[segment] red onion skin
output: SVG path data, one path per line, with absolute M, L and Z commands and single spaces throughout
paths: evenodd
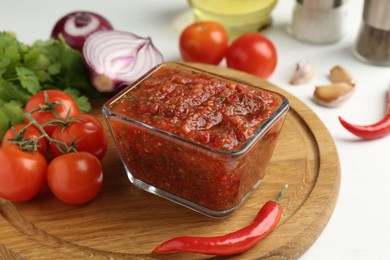
M 53 29 L 51 33 L 51 38 L 58 39 L 60 33 L 64 38 L 69 46 L 81 52 L 85 41 L 89 36 L 95 32 L 100 31 L 109 30 L 113 30 L 113 27 L 109 21 L 105 18 L 99 14 L 87 11 L 78 11 L 67 14 L 58 20 Z M 72 35 L 72 32 L 66 30 L 66 22 L 75 18 L 74 27 L 81 31 L 75 32 L 81 35 Z M 92 17 L 96 18 L 99 23 L 97 27 L 93 28 L 82 33 L 81 30 L 85 30 L 91 21 Z

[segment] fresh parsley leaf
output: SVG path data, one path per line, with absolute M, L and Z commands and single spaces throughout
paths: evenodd
M 4 104 L 3 105 L 1 109 L 3 110 L 8 117 L 11 123 L 11 125 L 14 125 L 20 123 L 22 120 L 23 122 L 24 115 L 24 111 L 21 103 L 16 101 L 11 101 Z
M 4 111 L 3 111 L 0 106 L 0 136 L 3 137 L 5 133 L 10 127 L 10 122 L 7 116 Z
M 21 103 L 14 101 L 10 101 L 12 102 L 3 103 L 0 107 L 0 136 L 3 137 L 4 133 L 13 125 L 23 122 L 24 112 Z
M 31 96 L 31 94 L 26 91 L 21 85 L 8 81 L 5 80 L 0 77 L 0 98 L 5 101 L 7 102 L 13 100 L 17 100 L 23 104 L 25 104 Z
M 2 58 L 0 60 L 0 68 L 3 69 L 7 68 L 8 64 L 9 65 L 11 61 L 9 57 L 2 56 Z
M 64 92 L 71 96 L 76 102 L 81 113 L 85 113 L 91 110 L 91 105 L 87 98 L 84 96 L 80 96 L 80 91 L 70 88 L 68 88 L 64 90 Z
M 30 48 L 26 53 L 24 56 L 24 67 L 25 67 L 31 70 L 35 73 L 38 78 L 39 82 L 44 82 L 49 80 L 48 72 L 50 64 L 50 62 L 47 56 L 42 54 L 40 50 L 34 48 Z
M 16 73 L 19 79 L 21 86 L 25 88 L 29 93 L 34 94 L 38 92 L 41 88 L 38 78 L 38 76 L 31 70 L 27 68 L 23 67 L 17 67 L 16 69 Z
M 2 58 L 4 57 L 8 59 L 9 59 L 9 66 L 16 66 L 19 62 L 21 58 L 19 50 L 19 43 L 16 38 L 15 34 L 14 34 L 7 32 L 0 32 L 0 54 Z

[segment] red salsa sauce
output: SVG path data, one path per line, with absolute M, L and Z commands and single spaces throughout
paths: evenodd
M 111 104 L 111 110 L 115 113 L 125 116 L 196 143 L 189 144 L 154 131 L 134 125 L 128 125 L 114 119 L 110 122 L 116 142 L 133 177 L 151 185 L 206 208 L 217 211 L 230 209 L 239 203 L 242 199 L 264 175 L 264 170 L 270 158 L 276 140 L 266 136 L 254 146 L 255 151 L 250 151 L 242 157 L 221 153 L 213 153 L 200 146 L 206 146 L 221 152 L 237 151 L 281 105 L 281 98 L 261 89 L 221 79 L 202 72 L 169 67 L 162 67 Z M 271 128 L 273 135 L 280 130 L 281 124 Z

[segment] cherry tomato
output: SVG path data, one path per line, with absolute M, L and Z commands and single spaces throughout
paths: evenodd
M 78 152 L 85 151 L 94 154 L 99 160 L 103 159 L 104 155 L 106 154 L 108 141 L 104 128 L 100 121 L 91 115 L 87 114 L 80 114 L 71 119 L 78 121 L 71 121 L 66 127 L 57 126 L 54 130 L 51 136 L 52 138 L 60 141 L 66 143 L 69 147 L 73 142 L 77 143 L 75 147 Z M 52 141 L 50 148 L 54 156 L 58 156 L 62 154 L 62 153 L 58 148 L 56 143 Z M 67 148 L 63 147 L 61 148 L 64 150 Z
M 26 104 L 24 111 L 26 113 L 38 108 L 41 106 L 46 104 L 45 97 L 45 91 L 47 95 L 50 103 L 59 102 L 60 104 L 55 109 L 55 111 L 59 116 L 64 121 L 69 111 L 69 118 L 79 114 L 79 109 L 75 101 L 69 95 L 62 91 L 58 90 L 46 90 L 37 93 L 30 98 Z M 51 112 L 42 111 L 32 112 L 32 118 L 36 120 L 39 124 L 43 124 L 48 122 L 54 119 L 57 119 L 55 115 Z M 48 125 L 43 128 L 50 136 L 56 125 Z M 29 121 L 26 117 L 24 122 L 28 123 Z
M 97 157 L 88 152 L 73 152 L 71 153 L 64 154 L 53 159 L 49 164 L 47 170 L 47 180 L 49 188 L 57 198 L 66 203 L 71 204 L 81 204 L 89 201 L 96 197 L 101 189 L 103 181 L 103 172 L 101 164 Z
M 46 175 L 47 163 L 45 158 L 40 152 L 24 152 L 16 145 L 11 145 L 0 148 L 0 197 L 4 198 L 13 202 L 24 202 L 30 200 L 38 194 L 46 182 Z
M 42 134 L 39 129 L 32 125 L 28 126 L 22 134 L 21 131 L 24 127 L 25 129 L 26 124 L 18 124 L 7 130 L 3 137 L 2 146 L 8 146 L 13 144 L 15 143 L 9 139 L 16 139 L 15 142 L 22 141 L 28 139 L 32 139 L 32 140 L 36 139 L 41 136 L 42 136 Z M 45 138 L 41 138 L 37 143 L 37 151 L 44 155 L 46 154 L 46 149 L 47 147 Z M 29 151 L 33 151 L 33 147 L 30 148 Z M 14 130 L 17 134 L 17 138 L 15 135 Z
M 229 38 L 228 34 L 223 26 L 216 22 L 210 21 L 199 21 L 201 22 L 196 22 L 190 25 L 183 30 L 180 36 L 179 47 L 181 55 L 184 61 L 207 63 L 216 65 L 220 63 L 224 56 L 228 46 L 228 42 Z
M 242 35 L 232 42 L 228 49 L 226 53 L 226 61 L 228 67 L 249 73 L 265 79 L 271 75 L 275 69 L 277 62 L 277 54 L 276 49 L 273 43 L 267 38 L 259 33 L 247 33 Z

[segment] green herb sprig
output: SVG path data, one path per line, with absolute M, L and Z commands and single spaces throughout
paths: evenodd
M 0 32 L 0 139 L 4 135 L 5 131 L 15 124 L 23 122 L 24 115 L 23 110 L 24 106 L 30 97 L 41 90 L 50 89 L 58 89 L 64 91 L 74 98 L 81 112 L 87 112 L 92 108 L 87 97 L 96 97 L 100 95 L 91 87 L 87 69 L 84 64 L 81 53 L 68 46 L 63 38 L 58 41 L 53 39 L 43 40 L 38 40 L 31 45 L 25 44 L 19 41 L 14 33 L 10 32 Z

